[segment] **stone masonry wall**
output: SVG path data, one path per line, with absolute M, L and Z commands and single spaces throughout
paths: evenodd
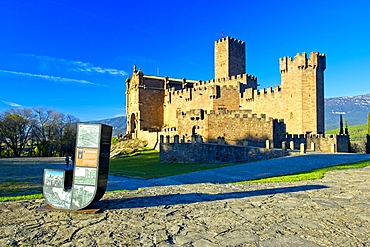
M 164 123 L 163 118 L 163 114 L 164 108 L 163 110 L 164 93 L 164 89 L 157 87 L 149 88 L 151 87 L 141 87 L 139 93 L 140 117 L 139 121 L 140 121 L 140 130 L 157 129 L 161 129 Z
M 251 112 L 246 110 L 234 111 L 230 110 L 222 111 L 209 111 L 209 112 L 198 109 L 181 114 L 179 118 L 177 133 L 172 134 L 179 134 L 181 138 L 184 137 L 188 142 L 193 134 L 202 135 L 204 142 L 216 142 L 218 137 L 224 137 L 226 142 L 229 144 L 241 144 L 243 140 L 248 140 L 249 144 L 255 146 L 264 146 L 266 140 L 273 140 L 277 143 L 281 144 L 285 137 L 285 122 L 272 119 L 266 119 L 265 115 L 259 116 L 250 114 Z
M 322 134 L 305 135 L 301 134 L 302 135 L 287 135 L 286 137 L 286 141 L 288 145 L 292 140 L 294 143 L 294 148 L 299 150 L 299 146 L 301 143 L 305 143 L 308 150 L 310 150 L 312 146 L 313 142 L 315 146 L 315 151 L 317 151 L 328 152 L 328 153 L 332 152 L 332 146 L 334 143 L 335 147 L 334 153 L 335 152 L 349 152 L 349 136 L 347 135 L 329 135 L 324 137 Z
M 268 150 L 263 148 L 253 148 L 237 146 L 199 143 L 181 143 L 177 144 L 171 143 L 162 143 L 160 146 L 160 163 L 213 163 L 236 162 L 245 162 L 261 160 L 265 160 L 267 159 L 281 157 L 288 153 L 278 149 L 272 149 Z
M 212 110 L 217 111 L 221 109 L 225 111 L 228 110 L 239 110 L 240 108 L 239 104 L 241 92 L 248 88 L 257 88 L 257 78 L 253 76 L 244 74 L 236 76 L 230 76 L 229 78 L 225 78 L 208 81 L 200 81 L 192 84 L 192 87 L 180 90 L 175 90 L 174 88 L 170 88 L 166 93 L 164 111 L 164 122 L 166 127 L 178 127 L 178 120 L 179 112 L 182 113 L 196 109 L 202 109 L 208 112 Z

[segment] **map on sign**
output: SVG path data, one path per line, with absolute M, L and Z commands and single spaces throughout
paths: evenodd
M 99 142 L 100 132 L 99 125 L 87 125 L 81 124 L 79 127 L 79 131 L 78 135 L 77 144 L 78 147 L 85 147 L 98 148 L 99 146 Z

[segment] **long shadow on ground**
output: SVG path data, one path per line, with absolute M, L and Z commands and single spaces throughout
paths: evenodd
M 200 202 L 205 202 L 221 200 L 243 198 L 257 196 L 272 195 L 282 193 L 300 192 L 302 191 L 315 190 L 329 188 L 329 187 L 321 185 L 304 185 L 300 186 L 283 187 L 270 189 L 253 190 L 251 191 L 234 192 L 214 194 L 200 193 L 174 194 L 170 194 L 154 196 L 147 196 L 141 197 L 127 198 L 108 200 L 102 200 L 94 204 L 94 206 L 100 207 L 104 210 L 131 208 L 153 207 L 158 206 L 164 206 L 180 204 L 190 204 Z

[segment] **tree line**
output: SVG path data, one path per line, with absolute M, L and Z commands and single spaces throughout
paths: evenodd
M 13 108 L 0 114 L 0 156 L 63 156 L 69 154 L 73 154 L 75 148 L 78 118 L 50 109 L 46 109 L 42 107 L 36 108 Z

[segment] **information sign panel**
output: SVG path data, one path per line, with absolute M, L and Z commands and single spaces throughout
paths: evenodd
M 44 169 L 44 179 L 43 192 L 45 199 L 52 208 L 71 210 L 75 210 L 82 209 L 101 199 L 105 192 L 108 178 L 109 158 L 112 130 L 111 126 L 100 124 L 96 124 L 78 123 L 75 159 L 75 166 L 71 175 L 72 170 Z M 68 181 L 72 181 L 72 184 L 68 184 Z

